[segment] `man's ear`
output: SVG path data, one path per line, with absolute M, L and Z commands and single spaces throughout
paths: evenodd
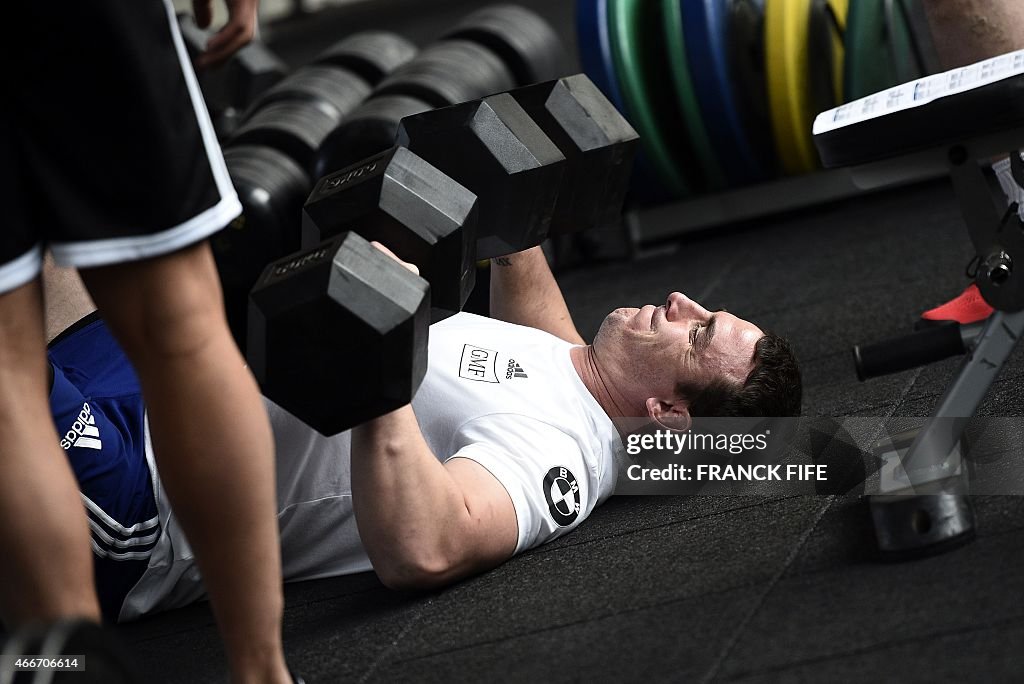
M 645 400 L 649 418 L 663 427 L 670 430 L 685 431 L 691 427 L 692 421 L 687 404 L 682 400 L 676 400 L 672 402 L 666 402 L 652 397 Z

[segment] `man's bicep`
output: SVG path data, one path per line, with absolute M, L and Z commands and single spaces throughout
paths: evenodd
M 475 460 L 463 456 L 447 460 L 444 466 L 462 490 L 468 514 L 467 528 L 460 534 L 463 562 L 458 565 L 466 567 L 463 576 L 496 566 L 512 556 L 518 544 L 519 529 L 515 507 L 509 494 L 497 477 Z

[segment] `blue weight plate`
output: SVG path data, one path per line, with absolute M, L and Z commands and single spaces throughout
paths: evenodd
M 605 95 L 620 113 L 625 113 L 624 101 L 615 74 L 607 22 L 608 12 L 607 8 L 608 0 L 578 0 L 576 10 L 576 26 L 580 60 L 584 71 L 591 80 Z
M 609 26 L 609 0 L 576 0 L 576 25 L 579 56 L 584 72 L 605 95 L 617 110 L 628 118 L 628 112 L 615 70 Z M 634 163 L 630 197 L 631 201 L 643 204 L 656 204 L 666 200 L 671 196 L 657 178 L 644 151 L 638 151 Z
M 729 14 L 729 29 L 730 71 L 733 83 L 732 93 L 751 148 L 760 161 L 761 167 L 770 176 L 777 176 L 779 167 L 773 136 L 766 70 L 764 0 L 728 0 Z
M 729 20 L 727 4 L 718 0 L 680 0 L 686 46 L 695 88 L 709 136 L 730 181 L 735 184 L 745 184 L 764 179 L 768 174 L 761 160 L 752 148 L 733 94 L 733 84 L 730 69 Z
M 684 125 L 695 157 L 699 164 L 703 177 L 703 188 L 709 191 L 717 191 L 726 188 L 728 184 L 718 156 L 707 134 L 700 107 L 693 84 L 687 55 L 679 0 L 660 0 L 664 22 L 664 37 L 668 61 L 680 115 L 680 120 Z

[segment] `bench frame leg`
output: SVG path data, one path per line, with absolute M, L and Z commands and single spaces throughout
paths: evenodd
M 1003 219 L 979 164 L 960 146 L 949 149 L 950 173 L 980 265 L 977 280 L 985 298 L 997 308 L 973 343 L 956 377 L 947 388 L 936 409 L 904 455 L 899 456 L 902 477 L 897 481 L 881 482 L 881 494 L 870 497 L 869 502 L 880 551 L 887 557 L 913 557 L 942 551 L 973 538 L 974 521 L 968 497 L 968 469 L 963 467 L 960 443 L 966 426 L 1024 333 L 1024 311 L 1020 311 L 1024 278 L 1014 272 L 1013 256 L 1019 258 L 1018 268 L 1024 273 L 1024 234 L 1016 220 Z M 1000 263 L 1009 268 L 1009 274 L 989 271 Z

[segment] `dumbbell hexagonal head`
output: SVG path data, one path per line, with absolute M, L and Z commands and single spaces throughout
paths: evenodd
M 429 318 L 429 285 L 422 279 L 354 233 L 347 233 L 269 265 L 250 294 L 248 360 L 265 395 L 324 435 L 336 434 L 410 402 L 426 371 Z
M 434 310 L 450 312 L 461 310 L 475 283 L 477 200 L 474 194 L 407 149 L 394 148 L 320 179 L 306 203 L 303 213 L 303 247 L 312 247 L 327 238 L 347 230 L 352 230 L 368 240 L 379 241 L 402 259 L 416 265 L 431 286 Z M 441 314 L 435 312 L 435 321 Z

